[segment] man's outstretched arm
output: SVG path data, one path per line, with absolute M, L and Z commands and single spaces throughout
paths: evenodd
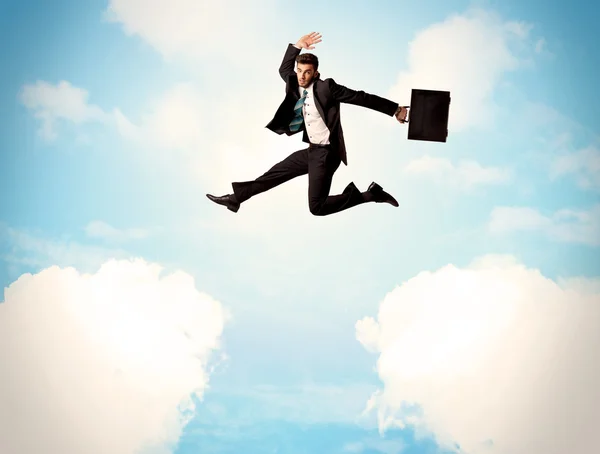
M 302 48 L 310 50 L 315 49 L 314 44 L 321 42 L 321 35 L 317 31 L 303 36 L 293 45 L 288 45 L 288 49 L 286 51 L 279 69 L 279 73 L 283 80 L 287 82 L 287 78 L 291 75 L 295 73 L 295 58 L 300 52 Z
M 356 105 L 378 111 L 391 116 L 395 116 L 401 123 L 406 117 L 406 109 L 395 102 L 379 96 L 367 93 L 361 90 L 354 90 L 336 83 L 333 79 L 329 79 L 329 86 L 332 97 L 338 102 Z

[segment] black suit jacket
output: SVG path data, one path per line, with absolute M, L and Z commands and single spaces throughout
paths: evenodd
M 338 84 L 331 78 L 321 80 L 317 78 L 313 85 L 313 91 L 316 107 L 330 132 L 330 143 L 338 150 L 342 162 L 347 166 L 347 157 L 342 127 L 340 120 L 340 103 L 345 103 L 357 105 L 368 108 L 393 116 L 398 107 L 397 103 L 381 97 L 360 91 L 356 91 Z M 304 142 L 310 143 L 306 129 L 303 122 L 299 131 L 292 132 L 289 127 L 294 115 L 294 105 L 300 97 L 299 86 L 295 70 L 295 59 L 301 50 L 289 43 L 279 70 L 279 74 L 286 83 L 286 96 L 273 117 L 266 127 L 278 134 L 292 135 L 302 131 Z

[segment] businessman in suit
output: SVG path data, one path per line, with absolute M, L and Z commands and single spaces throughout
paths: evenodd
M 405 123 L 407 110 L 399 104 L 372 94 L 353 90 L 338 84 L 331 78 L 321 80 L 318 70 L 318 58 L 312 53 L 299 54 L 302 49 L 313 50 L 315 44 L 321 42 L 321 34 L 313 32 L 300 38 L 295 45 L 289 44 L 278 72 L 286 84 L 286 96 L 273 117 L 266 127 L 277 134 L 293 135 L 302 131 L 302 139 L 309 146 L 291 154 L 255 180 L 232 183 L 233 193 L 222 196 L 206 195 L 210 200 L 237 213 L 241 203 L 296 177 L 309 174 L 308 200 L 309 210 L 313 215 L 326 216 L 367 202 L 388 203 L 398 208 L 398 202 L 379 185 L 373 181 L 365 192 L 361 192 L 352 181 L 340 195 L 329 195 L 333 176 L 342 161 L 347 166 L 347 157 L 340 117 L 340 103 L 353 104 L 372 109 L 396 118 L 401 123 Z

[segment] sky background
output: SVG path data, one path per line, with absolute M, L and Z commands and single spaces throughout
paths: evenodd
M 588 2 L 494 1 L 330 1 L 325 4 L 278 1 L 106 0 L 0 1 L 0 283 L 4 289 L 0 305 L 0 450 L 9 454 L 29 454 L 40 451 L 65 454 L 318 453 L 406 454 L 471 453 L 514 454 L 584 452 L 596 443 L 594 421 L 600 420 L 600 197 L 600 93 L 597 88 L 600 7 Z M 286 94 L 277 70 L 287 46 L 313 30 L 324 35 L 316 49 L 321 77 L 408 105 L 412 88 L 450 90 L 452 98 L 447 144 L 407 141 L 407 127 L 380 113 L 348 104 L 340 107 L 349 161 L 335 175 L 331 193 L 340 193 L 351 180 L 363 191 L 373 180 L 397 198 L 400 207 L 370 203 L 327 217 L 313 217 L 308 210 L 307 178 L 301 177 L 246 202 L 236 214 L 210 202 L 205 195 L 230 193 L 232 181 L 252 180 L 293 151 L 304 147 L 300 136 L 278 136 L 265 128 Z

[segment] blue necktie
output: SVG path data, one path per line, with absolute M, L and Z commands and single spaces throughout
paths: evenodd
M 296 103 L 294 109 L 295 115 L 293 119 L 290 124 L 290 130 L 294 132 L 298 131 L 303 121 L 302 108 L 308 92 L 304 89 L 303 95 Z

